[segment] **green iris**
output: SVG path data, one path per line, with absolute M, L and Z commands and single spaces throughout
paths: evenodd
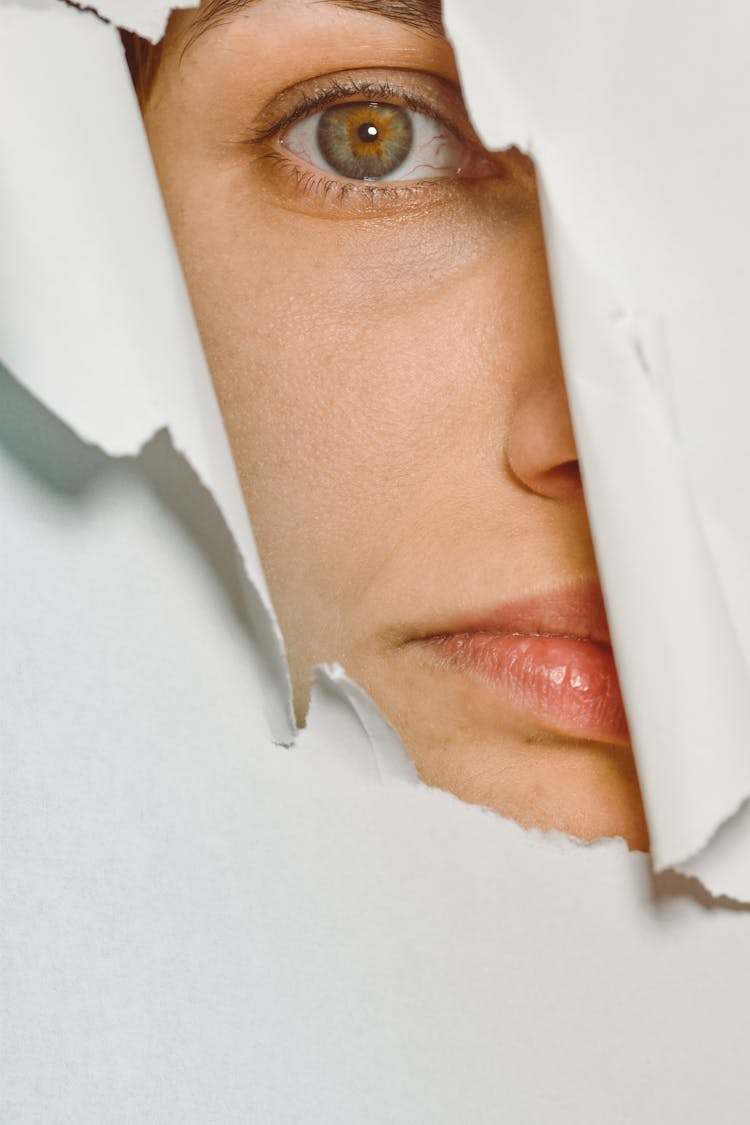
M 400 106 L 374 103 L 346 103 L 331 108 L 322 113 L 317 128 L 317 141 L 321 152 L 329 164 L 339 175 L 355 180 L 374 180 L 381 179 L 397 169 L 409 155 L 413 144 L 413 128 L 409 112 Z

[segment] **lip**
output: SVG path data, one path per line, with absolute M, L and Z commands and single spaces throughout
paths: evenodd
M 443 667 L 463 673 L 493 693 L 511 712 L 548 731 L 565 737 L 624 745 L 631 744 L 610 638 L 606 613 L 599 583 L 591 581 L 547 594 L 505 604 L 473 616 L 447 622 L 435 631 L 413 638 L 417 644 Z

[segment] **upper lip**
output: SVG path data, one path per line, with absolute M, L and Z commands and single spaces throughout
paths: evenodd
M 596 578 L 563 587 L 551 592 L 536 594 L 468 615 L 457 617 L 421 635 L 418 639 L 426 640 L 455 635 L 482 633 L 501 635 L 526 635 L 574 638 L 609 646 L 611 642 L 606 612 L 600 585 Z

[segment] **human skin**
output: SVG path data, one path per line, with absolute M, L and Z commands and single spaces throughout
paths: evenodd
M 313 665 L 336 661 L 368 692 L 401 735 L 424 781 L 532 826 L 560 829 L 584 840 L 619 834 L 634 848 L 648 848 L 647 832 L 628 733 L 611 723 L 600 732 L 521 701 L 458 660 L 443 658 L 464 625 L 509 606 L 545 603 L 569 589 L 597 602 L 598 580 L 561 367 L 533 167 L 520 153 L 485 154 L 462 107 L 454 57 L 446 38 L 390 18 L 317 0 L 259 0 L 195 34 L 200 14 L 188 10 L 172 16 L 156 76 L 142 108 L 154 159 L 274 603 L 287 646 L 298 722 L 304 722 Z M 451 128 L 456 158 L 428 176 L 380 186 L 315 168 L 310 145 L 282 121 L 301 94 L 331 90 L 333 74 L 341 87 L 369 82 L 368 92 L 340 94 L 339 102 L 408 104 L 423 99 Z

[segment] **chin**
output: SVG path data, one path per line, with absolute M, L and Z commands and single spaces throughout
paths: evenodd
M 399 733 L 421 779 L 428 785 L 451 792 L 466 802 L 489 808 L 527 828 L 559 831 L 586 842 L 605 837 L 622 837 L 632 850 L 648 851 L 649 839 L 634 759 L 629 743 L 619 728 L 614 739 L 562 734 L 532 715 L 511 707 L 489 687 L 450 668 L 439 668 L 414 657 L 419 655 L 408 650 L 400 654 L 398 675 L 392 667 L 379 669 L 379 675 L 362 675 L 360 682 Z
M 407 746 L 415 761 L 419 775 L 425 783 L 449 791 L 469 803 L 489 808 L 527 828 L 559 831 L 586 842 L 609 837 L 621 837 L 632 850 L 649 850 L 648 832 L 632 753 L 625 746 L 557 739 L 538 731 L 523 736 L 517 731 L 491 741 L 474 738 L 466 731 L 436 745 L 430 741 L 411 738 Z

